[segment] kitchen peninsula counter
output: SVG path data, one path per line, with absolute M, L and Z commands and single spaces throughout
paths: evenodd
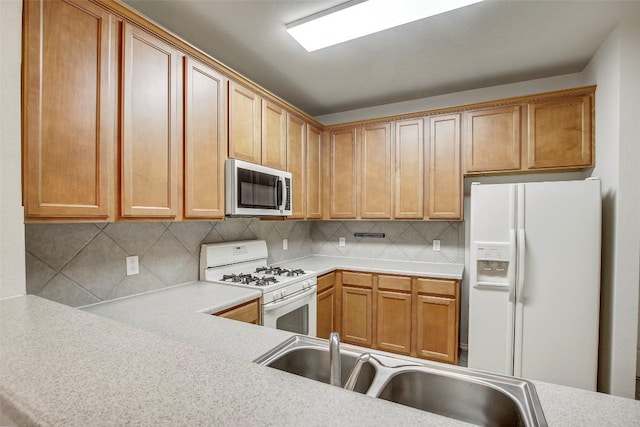
M 175 320 L 175 329 L 193 328 L 179 339 L 171 339 L 153 329 L 163 322 L 150 323 L 150 331 L 141 323 L 136 327 L 29 295 L 0 301 L 0 407 L 3 413 L 21 425 L 224 425 L 418 425 L 457 426 L 465 423 L 347 391 L 251 363 L 253 359 L 288 338 L 293 334 L 190 311 L 195 307 L 179 307 L 167 313 L 163 304 L 136 313 L 140 317 L 164 317 Z M 535 382 L 548 425 L 640 425 L 640 403 L 627 399 L 560 386 Z M 190 345 L 188 336 L 213 337 L 197 339 Z M 201 308 L 209 304 L 202 301 Z

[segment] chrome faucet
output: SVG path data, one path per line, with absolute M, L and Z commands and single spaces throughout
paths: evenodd
M 335 386 L 342 387 L 341 380 L 341 371 L 340 348 L 340 340 L 338 332 L 331 332 L 329 339 L 329 352 L 330 374 L 330 384 Z
M 360 355 L 357 360 L 355 365 L 349 377 L 344 386 L 344 388 L 348 390 L 353 391 L 359 376 L 362 366 L 371 359 L 371 354 L 368 352 Z

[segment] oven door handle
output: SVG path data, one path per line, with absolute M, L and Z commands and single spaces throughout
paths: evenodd
M 267 312 L 275 310 L 283 306 L 290 304 L 290 303 L 303 298 L 316 292 L 316 286 L 314 285 L 313 287 L 301 293 L 293 295 L 275 303 L 270 303 L 263 305 L 264 312 Z

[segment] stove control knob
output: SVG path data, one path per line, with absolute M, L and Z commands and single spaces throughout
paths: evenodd
M 281 294 L 280 291 L 275 291 L 273 295 L 274 300 L 280 299 L 281 298 Z
M 284 289 L 281 291 L 282 294 L 283 299 L 286 295 L 286 290 Z
M 311 285 L 307 279 L 305 282 L 304 280 L 303 287 L 304 289 L 308 289 L 312 286 Z

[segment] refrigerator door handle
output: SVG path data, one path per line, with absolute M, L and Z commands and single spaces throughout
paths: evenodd
M 514 228 L 510 228 L 509 233 L 509 242 L 510 246 L 509 249 L 510 254 L 509 257 L 508 276 L 509 296 L 509 302 L 515 302 L 515 289 L 516 283 L 515 271 L 517 251 L 516 248 L 516 231 Z
M 525 268 L 525 250 L 526 240 L 525 231 L 523 227 L 518 230 L 518 258 L 517 262 L 518 266 L 518 281 L 516 293 L 517 302 L 521 304 L 524 302 L 524 294 Z

